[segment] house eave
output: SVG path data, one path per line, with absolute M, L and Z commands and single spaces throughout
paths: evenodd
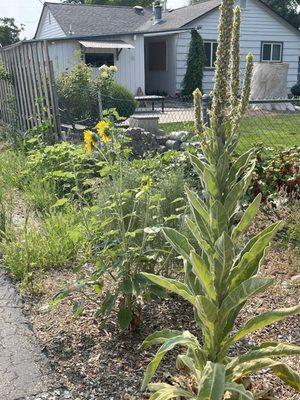
M 188 28 L 183 28 L 174 29 L 166 30 L 154 30 L 140 31 L 124 32 L 120 32 L 112 34 L 106 35 L 108 34 L 102 35 L 75 35 L 63 37 L 57 37 L 38 39 L 32 39 L 21 41 L 24 43 L 29 43 L 43 41 L 51 42 L 55 42 L 69 40 L 89 40 L 93 39 L 94 40 L 102 38 L 107 38 L 119 36 L 134 35 L 146 35 L 164 33 L 169 33 L 169 34 L 173 33 L 177 33 L 181 32 L 188 31 L 193 28 Z

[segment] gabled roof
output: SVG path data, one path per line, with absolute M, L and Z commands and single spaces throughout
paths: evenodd
M 45 2 L 44 11 L 47 7 L 64 32 L 67 37 L 71 37 L 69 33 L 72 30 L 72 37 L 89 37 L 106 36 L 122 34 L 144 33 L 148 32 L 169 31 L 183 29 L 193 21 L 206 15 L 219 7 L 222 0 L 200 0 L 200 2 L 193 5 L 183 7 L 165 12 L 163 12 L 161 22 L 154 24 L 152 10 L 144 8 L 142 13 L 137 13 L 133 7 L 125 6 L 94 5 L 88 4 L 57 3 Z M 283 23 L 299 32 L 295 27 L 275 12 L 262 0 L 256 0 L 270 13 L 276 18 L 281 19 Z M 41 16 L 37 32 L 41 23 L 42 18 Z
M 139 28 L 141 32 L 142 31 L 168 30 L 182 28 L 189 23 L 198 18 L 206 14 L 211 11 L 220 6 L 221 2 L 220 0 L 208 0 L 188 6 L 183 7 L 169 11 L 163 13 L 161 22 L 155 25 L 153 23 L 153 15 L 151 15 L 151 18 Z
M 142 14 L 136 12 L 133 7 L 123 6 L 94 5 L 86 4 L 58 3 L 45 2 L 44 9 L 47 7 L 66 35 L 69 36 L 70 29 L 74 36 L 99 36 L 104 35 L 150 31 L 157 31 L 178 29 L 189 23 L 194 19 L 204 15 L 220 5 L 221 0 L 204 0 L 203 2 L 169 11 L 163 13 L 163 20 L 157 24 L 153 24 L 153 16 L 152 9 L 144 9 Z
M 70 27 L 74 36 L 87 36 L 108 35 L 110 34 L 131 32 L 135 31 L 151 17 L 152 13 L 151 9 L 144 9 L 144 14 L 138 14 L 132 7 L 120 6 L 94 5 L 85 4 L 49 3 L 44 3 L 49 9 L 51 13 L 59 24 L 66 35 L 69 35 Z

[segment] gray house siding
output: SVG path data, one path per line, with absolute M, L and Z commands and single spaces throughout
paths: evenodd
M 300 45 L 300 38 L 299 34 L 279 17 L 274 14 L 269 12 L 261 3 L 255 0 L 247 0 L 247 8 L 242 11 L 241 48 L 242 61 L 241 66 L 242 71 L 244 70 L 246 54 L 250 52 L 253 53 L 256 62 L 259 62 L 261 57 L 261 42 L 268 41 L 283 42 L 283 62 L 289 64 L 288 83 L 288 90 L 297 82 L 298 65 Z M 180 91 L 182 82 L 186 69 L 186 62 L 190 38 L 190 34 L 187 32 L 178 34 L 178 40 L 176 56 L 176 89 Z M 209 14 L 193 22 L 189 27 L 197 27 L 204 40 L 217 40 L 217 31 L 219 16 L 219 11 L 215 10 Z M 203 84 L 203 90 L 207 93 L 213 89 L 214 70 L 205 69 L 204 73 Z
M 42 19 L 39 26 L 38 30 L 36 34 L 36 38 L 41 39 L 59 37 L 64 37 L 66 36 L 62 29 L 58 23 L 50 12 L 49 9 L 46 9 L 42 16 Z

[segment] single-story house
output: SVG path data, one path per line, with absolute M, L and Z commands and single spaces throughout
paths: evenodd
M 85 62 L 97 68 L 103 64 L 116 65 L 118 69 L 116 79 L 135 94 L 139 88 L 148 93 L 165 92 L 172 96 L 180 92 L 182 83 L 186 70 L 186 61 L 191 37 L 190 32 L 192 28 L 196 28 L 203 38 L 206 55 L 206 63 L 203 82 L 203 91 L 208 92 L 213 88 L 215 55 L 216 56 L 220 0 L 203 0 L 196 4 L 172 10 L 161 6 L 156 6 L 151 9 L 147 9 L 137 6 L 133 7 L 56 3 L 45 3 L 34 39 L 48 41 L 50 57 L 53 62 L 55 73 L 67 70 L 78 60 L 78 50 L 82 51 Z M 241 44 L 242 68 L 244 68 L 244 60 L 247 53 L 252 52 L 257 62 L 270 63 L 289 63 L 288 82 L 288 90 L 298 81 L 300 38 L 299 31 L 265 4 L 262 0 L 236 0 L 242 10 Z

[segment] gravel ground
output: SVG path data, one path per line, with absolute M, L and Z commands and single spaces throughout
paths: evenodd
M 63 270 L 47 272 L 38 280 L 43 289 L 40 298 L 26 297 L 26 309 L 37 335 L 49 358 L 54 370 L 61 378 L 60 386 L 68 389 L 62 389 L 60 393 L 44 394 L 49 397 L 37 396 L 35 400 L 70 398 L 77 400 L 89 399 L 116 400 L 138 400 L 149 398 L 140 392 L 140 386 L 145 369 L 154 354 L 155 349 L 144 351 L 139 348 L 140 343 L 151 332 L 164 328 L 171 328 L 190 331 L 197 334 L 197 329 L 193 322 L 193 312 L 189 304 L 173 295 L 166 299 L 145 305 L 143 311 L 143 325 L 137 333 L 121 333 L 113 317 L 106 321 L 105 325 L 100 327 L 98 321 L 94 319 L 93 308 L 89 307 L 80 318 L 76 319 L 71 315 L 71 304 L 68 300 L 54 309 L 48 307 L 49 301 L 56 292 L 74 277 L 70 272 Z M 236 325 L 241 325 L 244 320 L 258 313 L 280 307 L 288 307 L 296 304 L 299 297 L 299 287 L 291 283 L 291 277 L 299 273 L 299 260 L 293 251 L 275 246 L 270 253 L 261 274 L 275 277 L 276 284 L 262 295 L 247 303 Z M 280 341 L 300 344 L 300 319 L 296 315 L 284 321 L 248 336 L 233 349 L 233 353 L 246 351 L 250 347 L 264 341 Z M 300 396 L 285 386 L 267 370 L 252 377 L 252 389 L 269 391 L 263 399 L 300 400 Z M 157 378 L 168 382 L 176 380 L 175 360 L 177 352 L 173 352 L 167 356 L 159 370 Z M 300 373 L 300 365 L 298 357 L 290 357 L 287 363 Z M 267 221 L 263 219 L 259 225 L 264 225 Z

